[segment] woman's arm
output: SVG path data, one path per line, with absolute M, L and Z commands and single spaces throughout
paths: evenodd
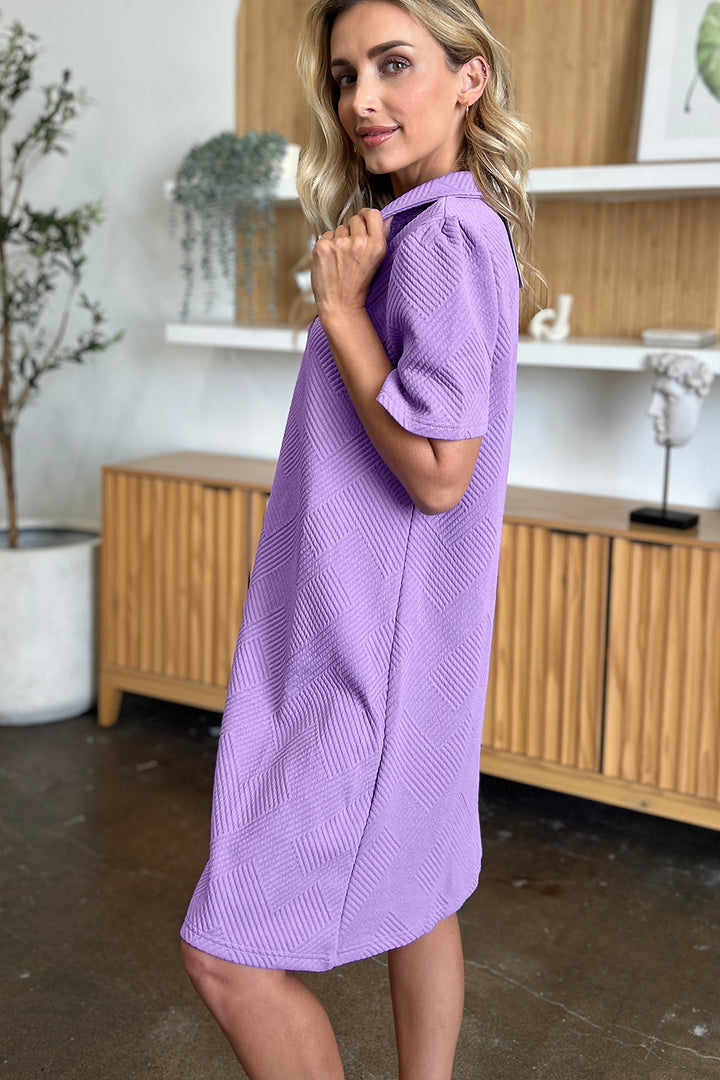
M 416 435 L 402 427 L 375 399 L 392 366 L 365 308 L 351 312 L 333 312 L 320 316 L 338 368 L 359 417 L 371 441 L 386 464 L 400 481 L 419 510 L 425 514 L 436 514 L 450 509 L 458 503 L 464 494 L 472 476 L 481 443 L 481 437 L 463 440 L 443 440 Z
M 405 429 L 375 400 L 392 366 L 364 306 L 370 283 L 385 254 L 389 222 L 383 222 L 379 211 L 366 209 L 351 219 L 349 225 L 324 234 L 314 247 L 312 281 L 320 319 L 329 341 L 337 366 L 359 418 L 378 453 L 403 485 L 414 503 L 423 514 L 435 514 L 451 509 L 463 497 L 472 476 L 482 437 L 460 440 L 444 440 L 417 435 Z

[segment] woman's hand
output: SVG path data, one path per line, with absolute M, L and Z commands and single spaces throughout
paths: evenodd
M 320 236 L 313 249 L 311 283 L 320 319 L 351 314 L 363 310 L 371 282 L 385 255 L 391 219 L 383 220 L 378 209 L 363 208 L 358 214 L 353 216 L 347 225 L 341 225 L 334 231 L 327 231 Z

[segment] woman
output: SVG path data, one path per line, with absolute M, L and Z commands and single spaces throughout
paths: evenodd
M 401 1080 L 440 1080 L 451 1075 L 464 998 L 463 963 L 457 910 L 477 885 L 480 862 L 478 807 L 479 757 L 514 397 L 519 286 L 509 224 L 525 250 L 532 220 L 524 191 L 527 162 L 527 130 L 508 110 L 507 62 L 472 0 L 318 0 L 306 15 L 297 61 L 313 116 L 313 130 L 297 179 L 302 203 L 318 237 L 311 273 L 317 309 L 292 401 L 245 606 L 222 725 L 214 787 L 210 855 L 181 928 L 185 968 L 252 1080 L 338 1080 L 344 1073 L 327 1013 L 295 972 L 324 970 L 387 950 Z

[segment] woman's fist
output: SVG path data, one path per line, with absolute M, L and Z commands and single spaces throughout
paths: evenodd
M 385 255 L 391 219 L 383 220 L 378 209 L 363 208 L 358 214 L 353 216 L 347 225 L 341 225 L 334 231 L 327 231 L 320 236 L 313 249 L 311 283 L 319 315 L 322 321 L 323 316 L 350 313 L 364 308 L 371 282 Z

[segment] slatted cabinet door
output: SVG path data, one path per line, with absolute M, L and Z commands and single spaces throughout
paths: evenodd
M 185 476 L 159 475 L 150 471 L 108 468 L 103 473 L 103 526 L 99 722 L 106 727 L 116 722 L 122 689 L 222 710 L 252 565 L 268 500 L 268 490 Z
M 484 724 L 483 747 L 583 770 L 600 770 L 606 603 L 610 540 L 606 537 L 505 522 L 503 526 L 494 630 Z M 486 754 L 489 773 L 495 770 Z
M 702 799 L 720 801 L 720 550 L 677 544 L 650 543 L 616 538 L 613 542 L 613 568 L 609 616 L 610 624 L 607 679 L 606 724 L 603 767 L 604 775 Z

